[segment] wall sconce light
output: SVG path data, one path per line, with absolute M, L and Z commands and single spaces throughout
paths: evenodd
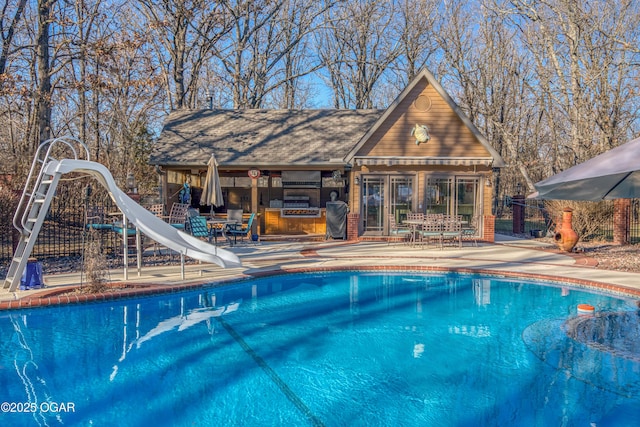
M 354 179 L 354 184 L 356 185 L 360 185 L 360 179 L 359 175 L 356 175 Z
M 486 188 L 487 187 L 492 187 L 492 181 L 490 177 L 487 177 L 485 181 Z

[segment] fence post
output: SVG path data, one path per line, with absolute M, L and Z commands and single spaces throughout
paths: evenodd
M 619 245 L 625 245 L 630 243 L 630 217 L 631 199 L 615 199 L 614 202 L 613 235 L 613 243 Z
M 523 234 L 525 230 L 525 196 L 519 194 L 512 197 L 512 209 L 513 213 L 512 218 L 513 223 L 512 228 L 513 233 L 518 234 Z

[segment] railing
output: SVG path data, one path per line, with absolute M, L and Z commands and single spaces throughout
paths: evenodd
M 117 212 L 118 210 L 109 197 L 101 191 L 97 191 L 95 195 L 87 199 L 82 196 L 84 190 L 67 186 L 61 185 L 52 201 L 50 209 L 34 246 L 31 256 L 39 259 L 73 257 L 78 257 L 82 256 L 90 231 L 86 228 L 85 219 L 85 210 L 87 206 L 97 207 L 101 206 L 105 212 Z M 13 256 L 14 248 L 19 238 L 18 231 L 11 225 L 10 221 L 4 221 L 0 226 L 0 271 L 5 271 L 9 265 Z M 114 232 L 107 230 L 98 230 L 91 236 L 100 239 L 102 251 L 109 256 L 121 257 L 122 238 Z M 112 220 L 119 220 L 115 216 Z

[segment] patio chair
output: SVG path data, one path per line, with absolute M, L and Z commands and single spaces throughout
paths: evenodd
M 230 221 L 234 221 L 239 224 L 242 224 L 243 220 L 243 210 L 241 209 L 228 209 L 227 212 L 227 220 Z
M 443 223 L 441 219 L 435 217 L 425 219 L 419 232 L 420 238 L 421 243 L 425 243 L 430 244 L 432 240 L 437 240 L 439 248 L 442 248 L 443 244 Z
M 442 232 L 442 246 L 444 246 L 444 243 L 448 241 L 454 242 L 457 241 L 458 243 L 458 247 L 461 248 L 462 246 L 462 221 L 461 217 L 453 215 L 448 215 L 444 217 Z
M 227 209 L 227 223 L 224 228 L 225 228 L 226 233 L 233 229 L 238 229 L 242 228 L 243 218 L 243 209 Z M 234 242 L 236 237 L 234 236 Z
M 164 218 L 164 204 L 153 204 L 147 209 L 151 212 L 156 216 L 160 218 Z
M 152 204 L 146 208 L 157 217 L 166 220 L 164 204 Z M 155 256 L 159 253 L 161 253 L 160 245 L 152 239 L 148 239 L 145 235 L 143 238 L 144 243 L 142 248 L 153 248 L 153 255 Z
M 477 236 L 478 230 L 479 219 L 477 216 L 473 216 L 470 223 L 463 226 L 462 229 L 462 241 L 474 241 L 474 246 L 478 247 L 478 234 Z
M 398 241 L 398 240 L 406 242 L 409 237 L 411 232 L 411 228 L 407 225 L 399 224 L 396 221 L 395 214 L 388 214 L 389 224 L 389 236 L 387 242 L 390 245 L 391 240 Z
M 420 221 L 424 220 L 425 216 L 424 213 L 420 213 L 410 212 L 408 213 L 407 214 L 407 220 L 415 220 Z
M 198 215 L 188 216 L 189 227 L 190 233 L 195 237 L 201 238 L 205 238 L 210 243 L 212 236 L 206 222 L 206 218 Z
M 211 236 L 214 240 L 214 244 L 217 245 L 218 243 L 218 238 L 220 237 L 224 239 L 229 243 L 230 243 L 230 238 L 226 233 L 226 227 L 222 226 L 218 226 L 214 224 L 214 225 L 210 226 L 209 228 L 210 238 Z
M 238 227 L 234 227 L 232 223 L 227 225 L 226 233 L 234 237 L 234 244 L 237 244 L 237 239 L 239 236 L 242 242 L 247 234 L 251 232 L 254 219 L 256 214 L 251 212 L 247 223 Z
M 174 203 L 169 214 L 168 223 L 175 228 L 182 230 L 186 229 L 185 228 L 187 213 L 190 206 L 188 204 L 178 203 Z

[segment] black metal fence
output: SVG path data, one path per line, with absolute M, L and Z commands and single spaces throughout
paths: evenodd
M 578 207 L 574 212 L 574 221 L 581 230 L 581 239 L 585 241 L 598 241 L 609 242 L 613 241 L 614 226 L 613 201 L 605 201 L 597 203 L 587 202 L 577 202 Z M 524 233 L 528 235 L 539 235 L 546 236 L 549 232 L 553 232 L 555 224 L 560 218 L 562 201 L 544 201 L 528 199 L 524 199 Z M 503 205 L 501 210 L 497 214 L 495 232 L 513 234 L 513 210 L 514 206 L 512 200 L 508 200 Z M 629 213 L 630 219 L 629 242 L 633 244 L 640 243 L 640 199 L 632 199 Z
M 88 194 L 85 188 L 79 188 L 75 186 L 59 186 L 47 216 L 35 243 L 32 256 L 39 259 L 72 257 L 81 257 L 89 239 L 99 239 L 102 251 L 108 256 L 121 256 L 122 236 L 108 229 L 100 230 L 90 230 L 86 223 L 86 209 L 99 207 L 101 211 L 114 214 L 104 218 L 105 223 L 118 220 L 118 209 L 104 191 L 96 191 L 96 194 Z M 6 270 L 13 256 L 13 251 L 20 237 L 17 230 L 13 226 L 10 219 L 5 218 L 0 225 L 0 270 Z

